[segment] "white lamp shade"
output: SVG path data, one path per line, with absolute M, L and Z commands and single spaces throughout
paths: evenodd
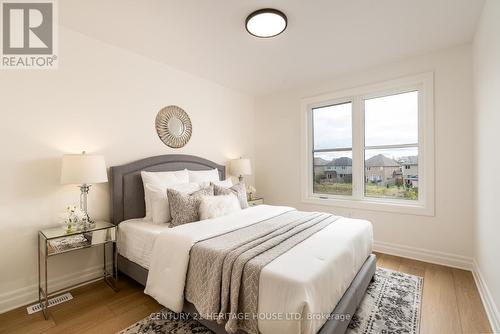
M 62 161 L 61 180 L 61 184 L 86 184 L 103 183 L 108 181 L 106 167 L 104 157 L 100 155 L 74 154 L 67 155 L 63 155 Z
M 251 168 L 251 164 L 249 159 L 245 159 L 241 158 L 239 159 L 231 160 L 230 165 L 231 174 L 236 176 L 245 175 L 251 175 L 252 173 Z

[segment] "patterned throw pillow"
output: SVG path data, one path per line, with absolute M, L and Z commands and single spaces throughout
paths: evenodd
M 199 207 L 203 196 L 214 196 L 214 190 L 213 186 L 208 186 L 197 191 L 191 194 L 188 194 L 171 189 L 167 189 L 167 194 L 170 207 L 170 211 L 172 218 L 171 223 L 171 227 L 173 227 L 188 223 L 199 221 Z
M 225 195 L 234 194 L 238 198 L 240 205 L 242 209 L 248 208 L 248 204 L 245 184 L 243 183 L 238 183 L 230 188 L 226 188 L 215 185 L 213 185 L 214 187 L 214 192 L 215 196 L 221 195 Z

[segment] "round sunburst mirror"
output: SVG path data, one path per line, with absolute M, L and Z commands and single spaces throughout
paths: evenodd
M 163 108 L 159 111 L 156 117 L 156 121 L 155 121 L 157 133 L 162 142 L 168 146 L 174 148 L 180 148 L 186 145 L 190 138 L 192 133 L 192 123 L 187 113 L 182 108 L 172 105 Z

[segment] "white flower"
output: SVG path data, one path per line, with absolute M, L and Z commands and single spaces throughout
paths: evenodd
M 76 224 L 76 223 L 84 221 L 87 217 L 86 213 L 82 210 L 79 208 L 75 206 L 67 206 L 65 211 L 63 215 L 64 224 Z

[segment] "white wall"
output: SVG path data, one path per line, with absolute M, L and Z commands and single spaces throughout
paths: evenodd
M 473 107 L 471 46 L 467 45 L 422 56 L 364 71 L 357 74 L 336 78 L 323 84 L 260 98 L 256 102 L 256 122 L 258 129 L 256 140 L 256 160 L 257 191 L 264 196 L 267 203 L 289 205 L 306 210 L 318 210 L 367 219 L 373 223 L 375 240 L 379 249 L 389 252 L 394 251 L 400 254 L 462 267 L 470 266 L 473 249 L 472 239 L 473 199 L 472 189 L 473 179 L 472 129 Z M 301 203 L 300 188 L 300 102 L 302 98 L 429 71 L 434 71 L 435 75 L 435 209 L 435 217 L 417 216 L 313 205 Z
M 2 155 L 0 169 L 0 313 L 8 308 L 32 301 L 37 294 L 37 229 L 58 224 L 58 214 L 68 204 L 78 204 L 79 190 L 74 186 L 59 185 L 60 159 L 63 153 L 78 153 L 83 150 L 104 155 L 108 166 L 122 164 L 146 157 L 172 153 L 195 154 L 222 164 L 241 155 L 253 158 L 254 119 L 253 99 L 194 76 L 176 70 L 146 58 L 103 43 L 67 29 L 60 28 L 59 69 L 50 71 L 0 71 L 0 139 Z M 167 147 L 158 139 L 154 126 L 155 114 L 163 107 L 171 104 L 179 105 L 187 111 L 193 123 L 193 136 L 185 148 L 174 150 Z M 94 273 L 101 258 L 97 250 L 87 250 L 77 254 L 70 254 L 50 259 L 55 279 L 71 280 Z M 95 218 L 108 219 L 110 211 L 108 184 L 92 187 L 89 201 L 90 213 Z
M 492 325 L 500 333 L 500 263 L 499 259 L 500 251 L 500 207 L 499 203 L 500 167 L 500 157 L 499 152 L 500 134 L 499 130 L 500 118 L 500 0 L 488 0 L 485 5 L 477 30 L 474 42 L 474 74 L 476 111 L 475 116 L 475 173 L 476 177 L 475 182 L 476 223 L 475 230 L 475 255 L 480 282 L 484 284 L 482 294 Z

